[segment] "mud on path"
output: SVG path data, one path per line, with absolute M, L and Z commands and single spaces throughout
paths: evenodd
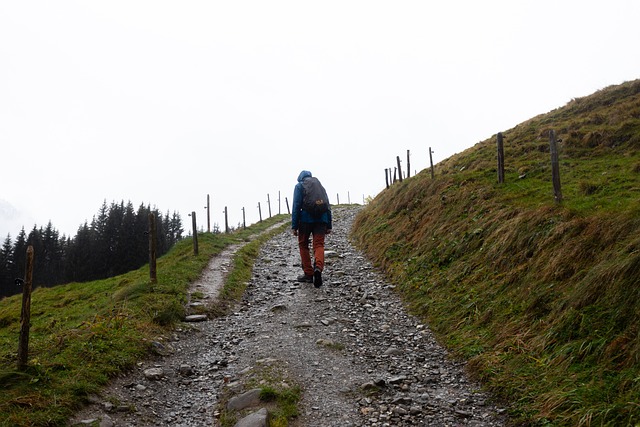
M 271 363 L 286 371 L 291 381 L 302 388 L 299 417 L 291 423 L 295 426 L 499 426 L 505 423 L 504 410 L 495 406 L 464 374 L 462 363 L 452 360 L 436 342 L 428 327 L 406 312 L 393 288 L 349 242 L 348 235 L 356 210 L 336 208 L 334 212 L 334 230 L 326 239 L 327 261 L 323 286 L 317 290 L 312 284 L 298 284 L 295 279 L 301 272 L 296 240 L 289 231 L 278 234 L 262 248 L 244 297 L 231 315 L 195 324 L 184 324 L 171 335 L 156 342 L 158 357 L 142 363 L 132 372 L 115 380 L 91 405 L 76 415 L 70 423 L 89 422 L 103 426 L 216 426 L 220 400 L 223 395 L 243 393 L 243 378 Z M 223 271 L 231 258 L 231 252 L 214 260 L 202 277 L 205 282 L 222 280 Z

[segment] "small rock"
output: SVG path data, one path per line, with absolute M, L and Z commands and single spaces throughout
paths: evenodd
M 197 314 L 199 315 L 189 315 L 185 317 L 185 322 L 199 322 L 206 321 L 207 319 L 207 315 L 201 314 Z
M 405 376 L 397 376 L 389 379 L 389 383 L 392 384 L 399 384 L 406 380 L 408 378 Z
M 260 364 L 272 364 L 278 361 L 278 359 L 272 358 L 263 358 L 265 359 L 261 359 L 257 360 L 257 363 Z
M 384 353 L 384 355 L 390 356 L 391 355 L 401 355 L 403 352 L 397 348 L 395 347 L 389 347 Z
M 151 351 L 156 354 L 162 356 L 166 356 L 170 354 L 170 351 L 168 347 L 161 343 L 157 341 L 153 341 L 152 343 L 151 341 Z
M 230 410 L 240 410 L 260 404 L 260 399 L 261 389 L 253 389 L 238 396 L 236 396 L 230 399 L 226 407 Z
M 179 374 L 183 376 L 191 376 L 194 374 L 194 370 L 193 369 L 190 365 L 186 364 L 182 364 L 179 368 Z
M 258 411 L 251 414 L 243 418 L 236 423 L 234 427 L 268 427 L 268 412 L 266 408 L 263 408 Z
M 164 370 L 161 368 L 149 368 L 144 371 L 144 376 L 149 380 L 156 381 L 162 379 L 164 376 Z
M 364 391 L 374 391 L 378 389 L 377 385 L 373 382 L 368 382 L 361 385 L 361 389 Z

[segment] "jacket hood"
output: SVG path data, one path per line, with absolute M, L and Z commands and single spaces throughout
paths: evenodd
M 304 179 L 312 176 L 311 172 L 306 170 L 302 170 L 304 171 L 301 171 L 298 177 L 298 182 L 302 182 Z

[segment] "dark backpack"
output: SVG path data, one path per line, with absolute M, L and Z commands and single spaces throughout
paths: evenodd
M 327 193 L 319 180 L 315 177 L 309 177 L 304 179 L 302 183 L 303 189 L 303 196 L 302 209 L 306 211 L 315 217 L 318 217 L 329 210 L 329 205 Z

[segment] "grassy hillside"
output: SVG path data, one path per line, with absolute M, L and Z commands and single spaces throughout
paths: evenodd
M 380 193 L 357 217 L 353 239 L 391 277 L 415 313 L 427 319 L 444 344 L 469 361 L 469 369 L 493 391 L 513 403 L 512 414 L 516 422 L 537 425 L 640 425 L 640 80 L 604 89 L 505 131 L 505 184 L 497 184 L 495 136 L 437 165 L 435 180 L 425 171 Z M 553 129 L 561 141 L 559 147 L 563 204 L 554 203 L 548 133 Z
M 189 283 L 198 278 L 212 256 L 219 253 L 228 245 L 240 242 L 278 222 L 289 218 L 285 215 L 279 215 L 244 230 L 228 234 L 199 234 L 199 255 L 194 257 L 192 239 L 184 239 L 157 262 L 157 284 L 150 284 L 148 266 L 126 274 L 104 280 L 36 289 L 32 296 L 30 347 L 28 369 L 17 371 L 17 352 L 20 323 L 21 295 L 0 300 L 0 418 L 0 426 L 63 426 L 72 411 L 86 401 L 89 394 L 99 391 L 113 375 L 126 370 L 151 353 L 153 341 L 161 341 L 174 324 L 184 318 Z M 252 265 L 261 244 L 272 235 L 272 231 L 244 246 L 236 255 L 233 268 L 222 291 L 219 303 L 211 309 L 213 313 L 224 313 L 226 305 L 230 304 L 242 294 L 245 284 L 250 278 Z

